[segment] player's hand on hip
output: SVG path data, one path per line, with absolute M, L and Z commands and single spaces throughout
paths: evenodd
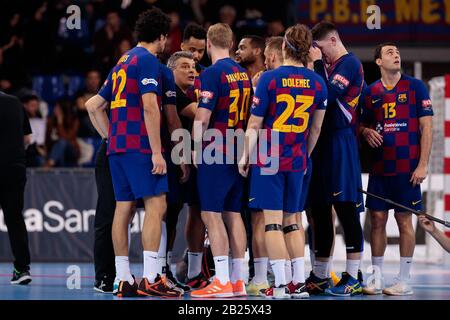
M 156 153 L 158 154 L 152 154 L 152 161 L 153 165 L 152 174 L 159 175 L 163 175 L 167 173 L 167 167 L 166 162 L 164 158 L 161 153 Z
M 180 178 L 180 183 L 184 183 L 188 181 L 190 173 L 190 168 L 188 164 L 184 164 L 184 163 L 180 165 L 181 172 L 182 174 Z
M 423 166 L 418 166 L 413 173 L 411 177 L 410 181 L 413 185 L 414 186 L 421 184 L 425 179 L 427 175 L 427 168 Z
M 362 133 L 364 137 L 367 142 L 372 148 L 376 148 L 381 146 L 383 143 L 383 136 L 381 135 L 375 130 L 369 128 L 365 128 Z
M 433 233 L 435 230 L 435 225 L 433 221 L 429 220 L 426 216 L 422 215 L 421 214 L 418 218 L 420 224 L 424 230 L 430 233 Z

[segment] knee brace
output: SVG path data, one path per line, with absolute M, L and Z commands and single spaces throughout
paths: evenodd
M 295 231 L 299 230 L 299 228 L 297 224 L 294 224 L 287 226 L 283 228 L 283 230 L 284 234 L 285 234 Z
M 278 224 L 267 224 L 269 225 L 265 225 L 265 232 L 274 231 L 281 231 L 282 229 L 282 225 Z
M 364 242 L 363 237 L 363 233 L 360 221 L 360 216 L 356 209 L 355 204 L 348 202 L 343 203 L 335 204 L 336 213 L 342 226 L 344 231 L 344 235 L 346 246 L 346 253 L 358 253 L 363 251 L 363 246 Z

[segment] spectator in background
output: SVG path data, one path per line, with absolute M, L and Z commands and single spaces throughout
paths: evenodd
M 30 143 L 26 151 L 26 163 L 27 167 L 40 167 L 44 165 L 46 156 L 45 140 L 46 132 L 46 119 L 42 117 L 41 113 L 39 110 L 39 99 L 35 94 L 31 94 L 22 98 L 26 113 L 28 117 L 32 131 Z
M 87 72 L 85 82 L 85 87 L 82 92 L 79 93 L 76 99 L 76 109 L 77 115 L 80 125 L 78 133 L 78 137 L 85 138 L 93 138 L 98 136 L 96 131 L 91 122 L 87 111 L 85 105 L 86 101 L 96 94 L 100 88 L 101 84 L 101 76 L 99 70 L 91 70 Z
M 132 41 L 129 39 L 125 38 L 121 40 L 118 46 L 115 51 L 114 56 L 114 60 L 112 61 L 118 61 L 123 54 L 130 50 L 133 46 Z
M 94 36 L 94 49 L 97 62 L 101 65 L 104 72 L 108 72 L 112 67 L 116 61 L 114 59 L 113 61 L 115 50 L 123 39 L 128 39 L 131 43 L 133 38 L 130 30 L 126 24 L 122 24 L 118 11 L 109 11 L 106 16 L 106 21 L 105 26 L 96 32 Z
M 46 141 L 47 149 L 50 152 L 45 167 L 70 167 L 77 166 L 80 153 L 79 145 L 77 139 L 77 135 L 80 124 L 73 107 L 70 101 L 66 100 L 59 100 L 55 106 L 53 116 L 48 120 Z
M 167 42 L 165 48 L 165 53 L 168 56 L 172 55 L 173 53 L 178 51 L 180 47 L 182 41 L 183 33 L 180 26 L 180 17 L 177 11 L 172 11 L 168 13 L 168 15 L 171 21 L 170 25 L 170 29 Z
M 284 34 L 285 30 L 285 28 L 282 21 L 280 20 L 272 20 L 274 21 L 270 21 L 267 25 L 267 36 L 271 37 L 272 36 L 281 36 Z
M 7 92 L 13 92 L 21 87 L 25 84 L 25 71 L 23 65 L 23 40 L 21 24 L 21 14 L 14 12 L 7 17 L 7 21 L 1 23 L 0 26 L 2 31 L 0 34 L 0 90 Z

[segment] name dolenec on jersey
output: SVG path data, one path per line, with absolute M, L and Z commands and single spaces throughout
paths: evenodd
M 283 66 L 274 70 L 265 72 L 259 80 L 251 109 L 252 114 L 260 117 L 264 117 L 263 128 L 268 130 L 268 141 L 260 139 L 259 143 L 268 143 L 268 157 L 273 156 L 270 151 L 272 147 L 276 148 L 280 159 L 279 171 L 302 171 L 306 169 L 307 155 L 307 139 L 314 111 L 318 109 L 325 109 L 327 104 L 327 87 L 322 78 L 315 73 L 308 69 L 290 66 Z M 273 141 L 270 136 L 272 131 L 278 131 L 279 142 Z M 268 160 L 259 154 L 258 165 L 262 167 Z
M 420 136 L 419 118 L 425 116 L 432 116 L 433 113 L 431 101 L 427 90 L 423 82 L 419 80 L 403 74 L 395 87 L 391 89 L 387 89 L 380 80 L 376 81 L 365 90 L 364 97 L 364 104 L 362 116 L 362 122 L 379 132 L 383 137 L 383 145 L 373 150 L 374 156 L 374 163 L 371 174 L 392 176 L 402 174 L 411 174 L 416 168 L 418 164 L 420 156 Z

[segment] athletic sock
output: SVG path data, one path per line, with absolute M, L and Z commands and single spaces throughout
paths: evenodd
M 143 251 L 144 268 L 143 273 L 143 278 L 147 278 L 147 279 L 150 283 L 154 283 L 158 273 L 159 269 L 158 253 L 157 252 L 149 251 Z
M 229 275 L 229 257 L 227 256 L 216 256 L 218 257 L 214 257 L 215 271 L 215 275 L 222 285 L 223 285 L 227 284 L 230 280 Z
M 325 279 L 329 277 L 328 276 L 327 274 L 329 262 L 327 261 L 320 261 L 316 259 L 315 263 L 313 267 L 313 272 L 315 276 L 321 279 Z
M 410 276 L 410 272 L 412 264 L 412 257 L 400 257 L 400 273 L 399 277 L 401 281 L 405 281 L 406 282 L 409 280 Z
M 244 267 L 245 259 L 243 258 L 235 258 L 237 259 L 232 259 L 232 264 L 231 281 L 232 283 L 236 283 L 239 280 L 244 280 Z
M 115 265 L 118 279 L 121 281 L 128 281 L 131 285 L 135 282 L 132 276 L 130 271 L 129 258 L 128 256 L 116 256 L 115 259 Z
M 346 272 L 356 279 L 358 278 L 358 271 L 360 263 L 360 259 L 356 260 L 347 259 L 346 264 Z
M 383 274 L 383 270 L 384 256 L 372 256 L 371 261 L 373 266 L 378 268 L 381 276 Z
M 298 257 L 300 258 L 296 258 L 292 259 L 293 278 L 292 281 L 294 285 L 305 282 L 305 261 L 304 257 Z
M 280 259 L 278 260 L 270 260 L 270 264 L 272 269 L 275 276 L 275 286 L 278 287 L 281 285 L 285 285 L 287 284 L 285 276 L 285 261 L 284 259 Z
M 166 258 L 167 238 L 167 234 L 166 223 L 162 220 L 161 227 L 161 236 L 159 248 L 158 253 L 158 274 L 165 275 L 166 271 Z
M 203 255 L 203 252 L 188 252 L 188 278 L 191 279 L 195 277 L 199 274 L 201 273 L 201 267 Z
M 253 282 L 256 284 L 261 284 L 267 282 L 268 261 L 268 257 L 261 257 L 259 258 L 254 258 L 254 269 L 255 275 L 253 278 Z
M 291 260 L 290 259 L 286 259 L 288 260 L 285 260 L 285 277 L 286 283 L 290 283 L 292 280 L 293 279 L 292 268 Z

